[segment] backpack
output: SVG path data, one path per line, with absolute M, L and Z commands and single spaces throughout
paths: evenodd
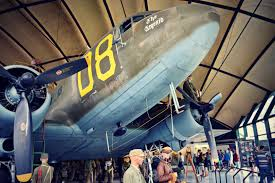
M 36 181 L 38 183 L 42 183 L 42 168 L 40 165 L 38 168 L 38 173 Z
M 49 166 L 47 170 L 46 177 L 45 175 L 43 182 L 42 180 L 43 176 L 42 178 L 42 166 L 39 166 L 38 169 L 38 174 L 37 172 L 38 175 L 36 181 L 38 183 L 44 183 L 46 178 L 48 175 L 50 171 L 50 167 Z M 50 176 L 51 178 L 51 173 Z

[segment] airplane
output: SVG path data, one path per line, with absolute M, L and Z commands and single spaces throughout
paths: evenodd
M 213 159 L 217 159 L 216 143 L 210 120 L 207 113 L 213 109 L 217 101 L 221 98 L 221 94 L 216 95 L 209 103 L 200 103 L 194 100 L 179 87 L 174 88 L 187 78 L 201 62 L 213 45 L 219 32 L 219 16 L 213 8 L 193 4 L 173 7 L 162 11 L 140 13 L 129 18 L 120 25 L 115 27 L 100 40 L 84 56 L 79 59 L 40 73 L 29 67 L 20 65 L 0 66 L 0 144 L 0 157 L 9 157 L 14 154 L 16 177 L 21 183 L 31 180 L 33 164 L 33 149 L 40 145 L 41 129 L 43 128 L 45 146 L 44 150 L 49 153 L 50 161 L 93 159 L 125 155 L 131 148 L 143 148 L 145 144 L 162 141 L 176 150 L 182 149 L 197 134 L 204 131 L 211 149 Z M 159 102 L 169 94 L 173 100 L 163 113 L 162 118 L 160 113 L 151 118 L 150 113 Z M 52 95 L 48 91 L 47 84 L 60 81 Z M 179 103 L 175 94 L 176 89 L 185 99 Z M 149 121 L 144 121 L 137 126 L 137 122 L 144 115 L 148 117 Z M 182 108 L 182 111 L 176 111 L 177 107 Z M 10 145 L 13 141 L 14 149 Z

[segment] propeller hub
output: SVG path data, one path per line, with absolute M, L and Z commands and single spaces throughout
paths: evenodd
M 25 89 L 27 89 L 33 87 L 33 86 L 35 82 L 35 78 L 33 74 L 29 72 L 24 73 L 20 78 L 19 81 L 21 87 Z

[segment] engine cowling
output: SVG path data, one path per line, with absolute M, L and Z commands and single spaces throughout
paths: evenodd
M 12 153 L 14 151 L 13 140 L 10 138 L 0 138 L 0 152 L 3 153 Z
M 3 136 L 10 136 L 12 133 L 16 107 L 19 101 L 20 97 L 17 92 L 12 83 L 4 78 L 0 78 L 0 134 Z M 33 132 L 41 125 L 50 105 L 51 100 L 51 96 L 48 92 L 47 88 L 44 86 L 39 86 L 30 92 L 27 96 L 32 114 L 33 128 Z M 30 72 L 35 76 L 39 75 L 39 72 L 29 67 L 20 65 L 11 65 L 4 68 L 9 71 L 13 75 L 16 77 L 20 77 L 23 73 Z

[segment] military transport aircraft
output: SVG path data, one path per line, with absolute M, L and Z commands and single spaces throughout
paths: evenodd
M 215 11 L 208 7 L 193 5 L 183 5 L 162 11 L 139 14 L 128 19 L 105 35 L 101 40 L 80 59 L 40 73 L 30 67 L 15 65 L 0 67 L 0 117 L 1 157 L 14 154 L 16 169 L 16 176 L 19 181 L 26 182 L 31 178 L 32 170 L 33 148 L 36 149 L 40 144 L 41 134 L 39 130 L 45 124 L 44 132 L 45 136 L 45 151 L 50 154 L 50 159 L 55 161 L 66 160 L 89 159 L 123 155 L 131 148 L 142 147 L 146 144 L 161 141 L 171 146 L 176 150 L 181 149 L 193 137 L 205 130 L 207 139 L 211 147 L 213 158 L 217 158 L 214 137 L 209 117 L 207 115 L 221 96 L 217 95 L 208 103 L 201 104 L 193 100 L 179 87 L 178 91 L 184 96 L 184 102 L 178 102 L 176 96 L 171 94 L 175 106 L 184 105 L 181 110 L 175 111 L 172 107 L 169 114 L 155 120 L 160 114 L 150 117 L 150 109 L 158 104 L 162 99 L 175 90 L 173 86 L 177 86 L 191 74 L 207 54 L 214 43 L 219 31 L 219 17 Z M 52 96 L 48 92 L 46 84 L 61 80 Z M 150 119 L 141 123 L 136 123 L 144 113 Z M 13 141 L 14 149 L 9 144 Z

